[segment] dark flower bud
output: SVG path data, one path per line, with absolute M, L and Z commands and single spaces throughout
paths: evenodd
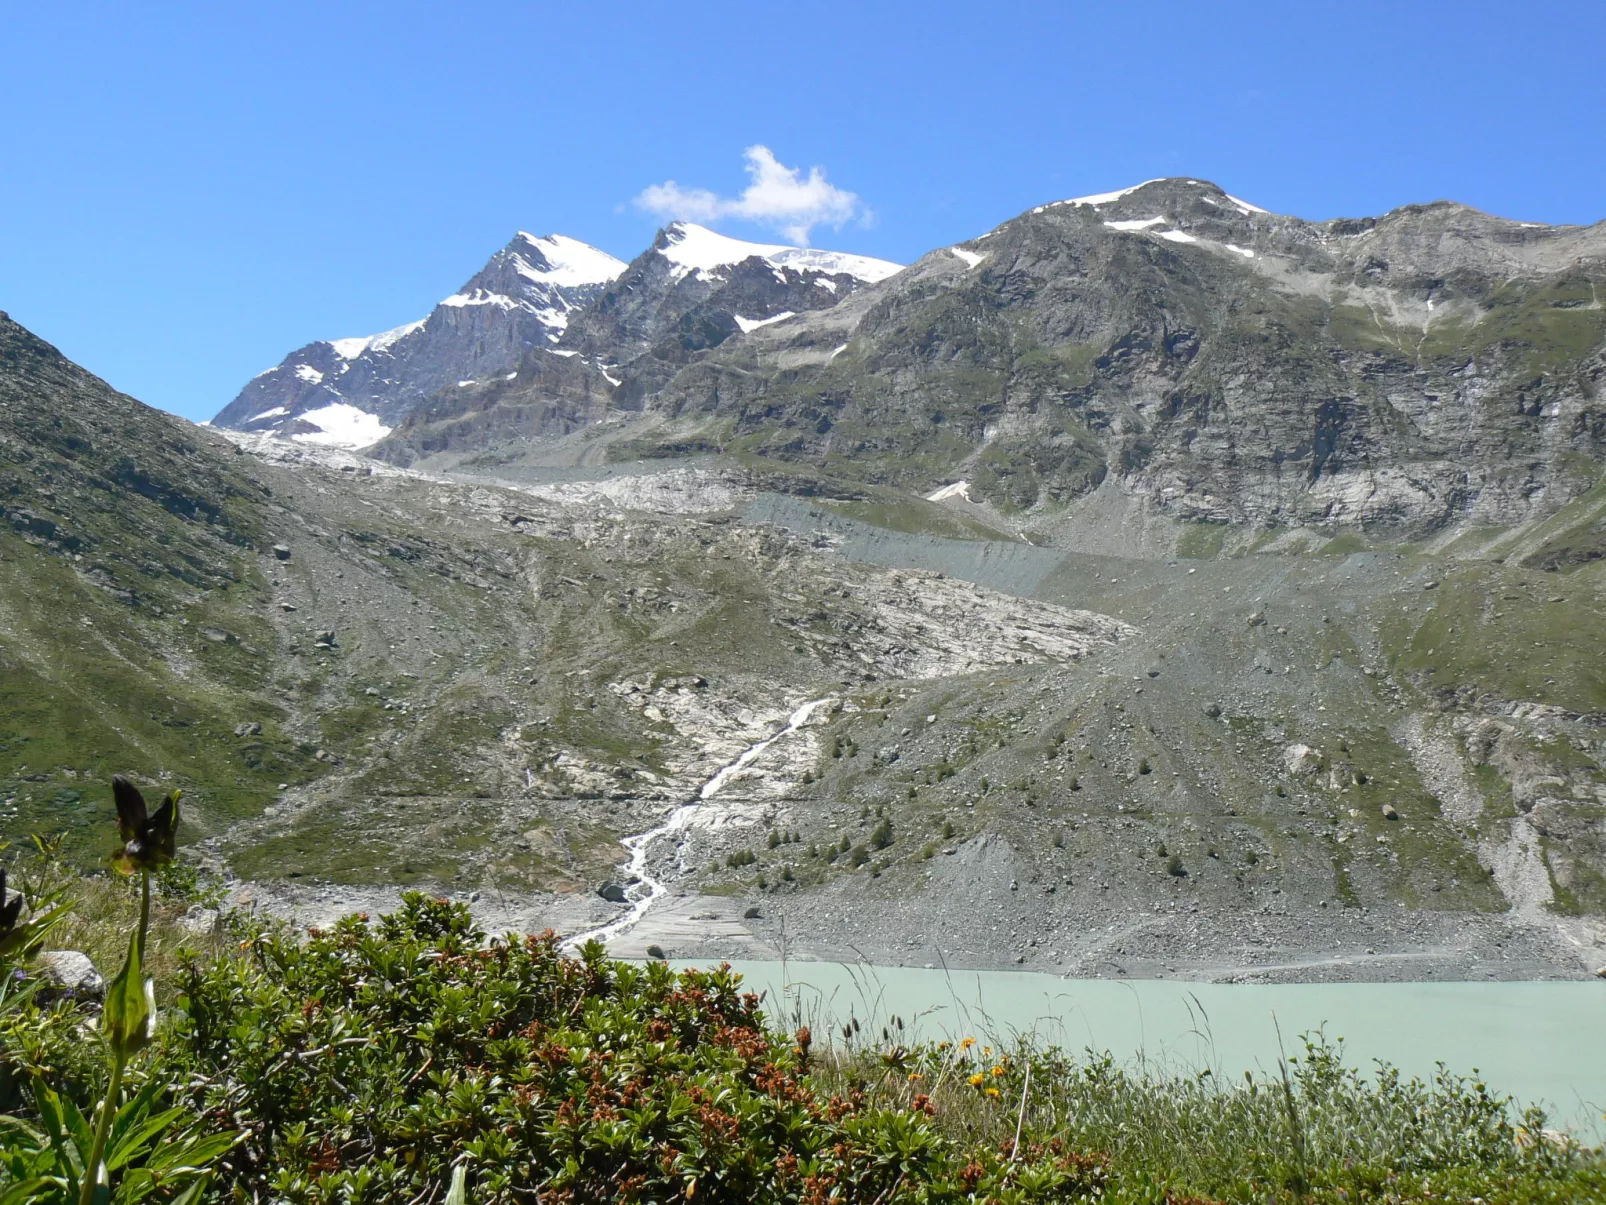
M 109 860 L 114 867 L 125 874 L 151 870 L 172 860 L 176 854 L 176 832 L 179 821 L 179 789 L 171 791 L 153 816 L 149 814 L 145 798 L 135 785 L 120 774 L 113 777 L 113 790 L 123 848 L 113 853 Z

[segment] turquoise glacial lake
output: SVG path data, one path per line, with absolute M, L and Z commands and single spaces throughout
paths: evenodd
M 1301 1052 L 1300 1034 L 1318 1029 L 1343 1042 L 1346 1064 L 1367 1072 L 1378 1059 L 1427 1080 L 1441 1061 L 1454 1073 L 1480 1077 L 1493 1091 L 1547 1107 L 1555 1124 L 1598 1140 L 1606 1131 L 1606 982 L 1512 982 L 1242 985 L 1155 981 L 1068 980 L 1038 973 L 955 971 L 823 963 L 732 961 L 751 989 L 765 994 L 765 1007 L 774 1022 L 790 1026 L 798 1015 L 820 1033 L 855 1017 L 870 1037 L 896 1016 L 904 1021 L 904 1035 L 933 1040 L 973 1036 L 995 1044 L 1020 1034 L 1071 1051 L 1107 1051 L 1124 1063 L 1187 1073 L 1209 1068 L 1216 1076 L 1275 1075 L 1280 1045 L 1291 1055 Z

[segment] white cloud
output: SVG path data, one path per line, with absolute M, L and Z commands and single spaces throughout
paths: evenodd
M 672 180 L 646 188 L 634 201 L 638 207 L 665 218 L 707 222 L 727 217 L 746 219 L 774 228 L 790 241 L 807 246 L 813 226 L 826 225 L 838 228 L 857 217 L 870 217 L 858 194 L 835 187 L 826 180 L 823 169 L 815 165 L 805 177 L 800 169 L 786 167 L 764 145 L 754 145 L 743 152 L 750 183 L 738 197 L 726 198 L 706 189 L 684 188 Z

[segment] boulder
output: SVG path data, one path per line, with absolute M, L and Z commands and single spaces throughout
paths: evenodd
M 105 983 L 87 954 L 73 950 L 48 950 L 40 953 L 34 961 L 33 972 L 43 982 L 36 999 L 43 1003 L 58 999 L 99 1001 L 104 997 Z
M 1382 815 L 1386 820 L 1395 821 L 1400 820 L 1400 815 L 1393 805 L 1385 803 L 1381 808 Z
M 257 722 L 244 722 L 234 727 L 233 732 L 236 737 L 246 737 L 260 735 L 262 731 L 262 725 Z
M 1323 759 L 1319 751 L 1306 744 L 1289 744 L 1283 751 L 1283 761 L 1286 773 L 1292 776 L 1306 776 L 1316 773 L 1321 767 Z
M 608 902 L 616 904 L 626 904 L 628 900 L 624 887 L 617 883 L 608 882 L 601 885 L 597 888 L 597 895 Z
M 222 928 L 222 916 L 219 910 L 195 905 L 178 918 L 177 924 L 187 932 L 199 937 L 209 937 L 218 934 Z
M 274 544 L 271 550 L 274 556 L 281 561 L 288 561 L 291 556 L 291 550 L 288 546 L 281 544 Z

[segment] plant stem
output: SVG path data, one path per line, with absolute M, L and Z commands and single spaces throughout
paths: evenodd
M 146 943 L 149 921 L 150 897 L 150 871 L 145 869 L 142 873 L 142 890 L 141 909 L 138 933 L 138 949 L 139 959 L 142 969 L 145 963 Z
M 1011 1158 L 1012 1162 L 1020 1158 L 1020 1146 L 1024 1122 L 1024 1117 L 1027 1106 L 1030 1084 L 1032 1065 L 1029 1053 L 1025 1059 L 1026 1065 L 1022 1095 Z
M 100 1179 L 103 1157 L 112 1118 L 116 1110 L 124 1066 L 123 1057 L 113 1054 L 110 1079 L 98 1116 L 90 1156 L 84 1167 L 84 1176 L 78 1205 L 93 1205 L 96 1188 Z
M 90 1155 L 84 1169 L 84 1178 L 78 1205 L 93 1205 L 96 1189 L 100 1181 L 104 1152 L 112 1119 L 117 1110 L 117 1103 L 126 1061 L 125 1054 L 115 1047 L 111 1052 L 111 1071 L 106 1093 L 100 1107 Z M 141 875 L 142 885 L 140 918 L 136 936 L 137 964 L 143 974 L 150 905 L 150 871 L 144 870 Z M 109 1191 L 109 1173 L 107 1181 Z

